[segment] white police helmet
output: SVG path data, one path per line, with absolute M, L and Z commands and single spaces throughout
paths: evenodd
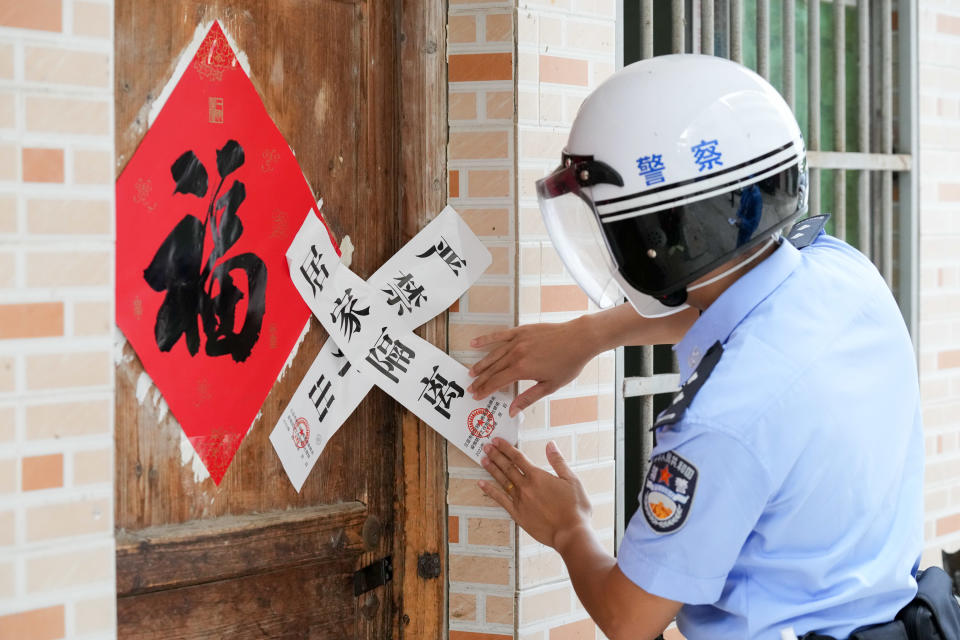
M 570 273 L 598 307 L 612 306 L 625 295 L 641 315 L 655 317 L 684 309 L 689 284 L 774 235 L 806 211 L 806 173 L 804 144 L 796 119 L 780 95 L 767 81 L 742 65 L 717 57 L 682 54 L 657 57 L 632 64 L 613 75 L 585 99 L 574 122 L 558 169 L 536 183 L 541 212 L 554 245 Z

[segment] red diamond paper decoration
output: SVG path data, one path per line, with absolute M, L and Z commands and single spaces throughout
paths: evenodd
M 214 23 L 117 183 L 117 322 L 218 485 L 307 321 L 310 313 L 290 281 L 285 260 L 286 250 L 308 211 L 315 208 L 314 199 L 290 148 L 275 125 L 218 24 Z

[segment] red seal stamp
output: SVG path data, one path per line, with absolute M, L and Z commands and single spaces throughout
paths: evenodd
M 292 436 L 294 443 L 297 448 L 304 448 L 308 444 L 310 436 L 310 430 L 308 421 L 304 418 L 297 418 Z
M 493 414 L 487 409 L 482 407 L 474 410 L 468 415 L 467 426 L 472 435 L 479 438 L 484 438 L 490 435 L 495 428 L 496 424 Z

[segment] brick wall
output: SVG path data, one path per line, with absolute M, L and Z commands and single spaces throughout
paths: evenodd
M 0 637 L 37 639 L 113 637 L 115 633 L 112 454 L 113 139 L 112 40 L 112 0 L 0 0 Z
M 451 0 L 449 14 L 450 98 L 450 199 L 495 253 L 496 270 L 459 302 L 451 316 L 451 351 L 466 363 L 479 357 L 466 346 L 470 337 L 497 327 L 541 321 L 563 321 L 590 310 L 588 301 L 566 273 L 541 224 L 533 182 L 554 167 L 581 98 L 614 70 L 615 6 L 613 0 Z M 939 563 L 940 549 L 960 549 L 960 177 L 960 0 L 920 0 L 920 257 L 921 261 L 920 360 L 927 452 L 924 566 Z M 450 626 L 452 640 L 554 640 L 601 637 L 578 604 L 558 556 L 517 530 L 474 486 L 484 472 L 451 449 L 449 505 L 451 541 Z M 613 542 L 613 354 L 605 354 L 590 364 L 576 381 L 528 410 L 521 434 L 521 449 L 544 465 L 544 443 L 553 438 L 589 486 L 595 505 L 595 524 L 611 547 Z
M 615 70 L 616 6 L 612 1 L 583 0 L 522 2 L 517 13 L 517 108 L 518 167 L 519 323 L 566 321 L 594 308 L 564 268 L 543 227 L 535 195 L 535 181 L 556 168 L 572 122 L 583 99 Z M 552 439 L 582 479 L 594 505 L 594 525 L 609 552 L 613 552 L 615 519 L 614 416 L 614 360 L 611 352 L 590 361 L 578 378 L 528 410 L 521 437 L 520 448 L 535 461 L 546 466 L 544 447 Z M 557 640 L 602 637 L 576 597 L 558 554 L 521 532 L 518 542 L 518 607 L 517 636 L 524 640 Z
M 450 143 L 449 147 L 449 199 L 494 255 L 492 265 L 478 283 L 453 307 L 450 319 L 450 352 L 462 362 L 475 362 L 478 354 L 470 350 L 469 340 L 477 335 L 515 324 L 516 225 L 515 221 L 514 28 L 515 14 L 510 1 L 472 2 L 449 1 L 448 45 Z M 502 640 L 513 637 L 516 581 L 516 528 L 506 514 L 476 487 L 477 479 L 487 474 L 454 447 L 448 447 L 449 489 L 449 612 L 450 640 Z
M 112 513 L 112 180 L 112 3 L 108 0 L 0 0 L 0 637 L 111 637 L 114 633 Z M 489 273 L 452 309 L 450 348 L 465 363 L 478 358 L 466 344 L 477 333 L 522 322 L 565 320 L 589 308 L 563 269 L 541 226 L 532 183 L 554 166 L 579 101 L 613 70 L 614 8 L 613 0 L 561 0 L 533 2 L 450 0 L 450 199 L 495 255 Z M 921 372 L 928 452 L 924 564 L 937 563 L 940 548 L 960 548 L 960 250 L 960 180 L 960 0 L 925 0 L 920 3 L 921 153 Z M 456 640 L 593 638 L 596 633 L 576 599 L 557 555 L 526 537 L 475 486 L 481 468 L 450 449 L 450 638 Z M 612 546 L 613 506 L 612 355 L 607 353 L 589 365 L 575 382 L 528 410 L 520 446 L 541 463 L 544 442 L 554 438 L 588 484 L 596 505 L 596 525 Z
M 940 548 L 950 551 L 960 550 L 960 0 L 922 0 L 919 4 L 920 176 L 920 364 L 926 438 L 925 543 L 923 565 L 940 564 Z
M 469 350 L 469 339 L 479 334 L 520 323 L 567 320 L 589 310 L 588 300 L 566 273 L 541 224 L 533 184 L 556 166 L 571 122 L 582 99 L 614 70 L 615 4 L 612 0 L 549 0 L 534 2 L 451 0 L 448 29 L 450 121 L 449 169 L 451 202 L 494 253 L 494 267 L 454 308 L 450 318 L 450 351 L 463 362 L 473 362 L 481 355 Z M 450 640 L 559 640 L 598 637 L 598 633 L 577 600 L 558 555 L 517 530 L 506 514 L 476 488 L 476 480 L 486 473 L 451 447 L 449 451 L 450 581 Z M 520 438 L 521 448 L 536 462 L 545 465 L 544 446 L 552 438 L 587 484 L 595 506 L 595 524 L 612 550 L 614 518 L 613 354 L 606 354 L 590 362 L 576 381 L 528 409 Z

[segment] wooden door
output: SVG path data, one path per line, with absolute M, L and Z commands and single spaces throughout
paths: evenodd
M 135 392 L 142 367 L 128 344 L 116 371 L 116 505 L 118 620 L 120 638 L 443 638 L 446 528 L 443 441 L 387 396 L 375 388 L 329 444 L 299 495 L 291 487 L 267 437 L 327 336 L 315 319 L 288 373 L 273 388 L 219 487 L 209 479 L 197 483 L 190 466 L 181 463 L 180 429 L 173 416 L 163 416 L 152 402 L 138 403 Z M 350 234 L 356 246 L 352 268 L 365 278 L 419 230 L 445 203 L 446 102 L 443 3 L 426 0 L 389 1 L 349 0 L 118 0 L 116 7 L 116 139 L 118 176 L 146 132 L 145 118 L 199 25 L 217 19 L 249 59 L 252 79 L 268 111 L 291 146 L 313 191 L 324 198 L 324 213 L 338 237 Z M 355 572 L 391 557 L 394 579 L 359 596 L 354 595 Z M 445 318 L 437 318 L 419 332 L 440 347 L 445 345 Z

